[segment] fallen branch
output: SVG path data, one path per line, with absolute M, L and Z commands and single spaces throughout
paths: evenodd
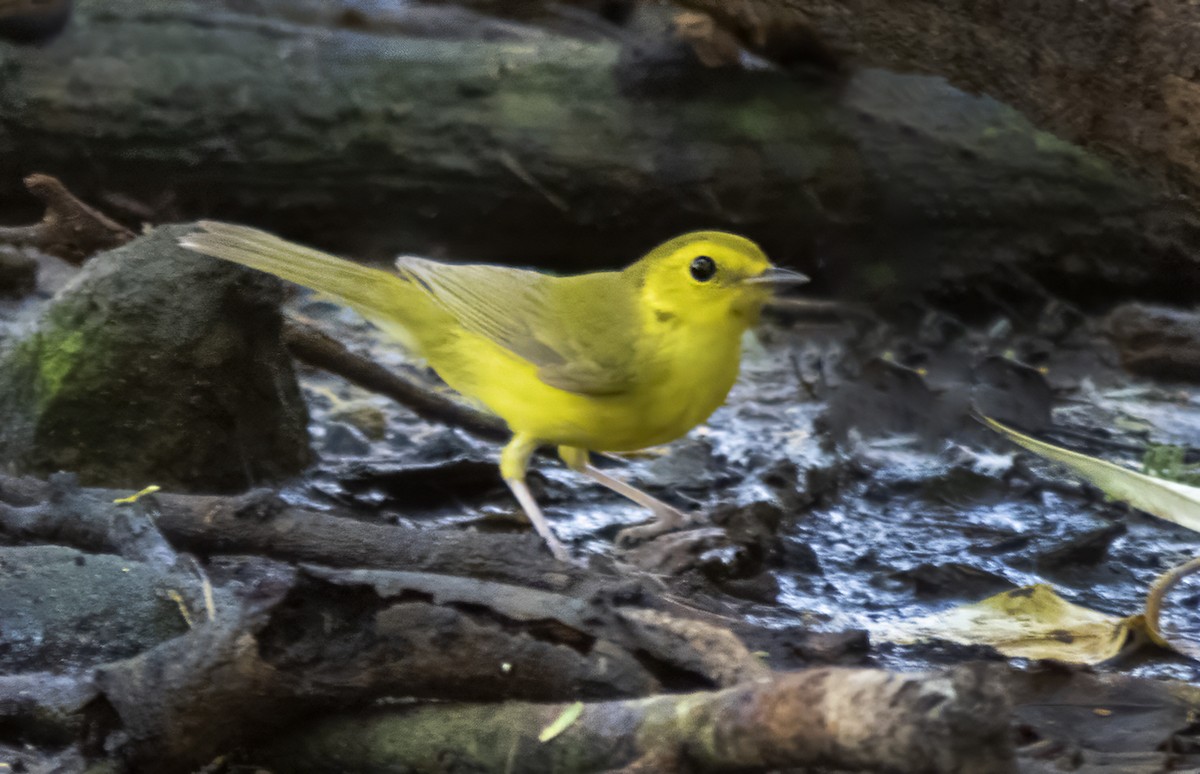
M 407 598 L 409 591 L 424 599 L 445 599 L 478 607 L 490 606 L 508 618 L 552 617 L 570 627 L 586 630 L 605 621 L 607 600 L 620 598 L 643 605 L 624 614 L 618 628 L 627 635 L 605 635 L 653 658 L 690 649 L 689 643 L 703 641 L 705 646 L 688 659 L 672 656 L 676 668 L 723 685 L 754 674 L 758 665 L 733 634 L 700 620 L 701 610 L 679 615 L 680 607 L 661 597 L 661 587 L 633 574 L 621 580 L 553 560 L 537 537 L 422 529 L 371 523 L 288 506 L 264 490 L 234 497 L 157 494 L 143 496 L 131 505 L 114 504 L 116 491 L 77 489 L 67 475 L 46 483 L 31 478 L 14 479 L 0 476 L 0 533 L 24 540 L 54 541 L 85 550 L 118 553 L 139 559 L 145 534 L 165 536 L 175 547 L 208 556 L 219 554 L 254 555 L 329 568 L 309 570 L 310 575 L 330 583 L 373 588 L 374 596 Z
M 48 175 L 34 174 L 24 179 L 26 189 L 46 205 L 46 211 L 41 221 L 34 225 L 21 227 L 0 227 L 0 242 L 18 246 L 31 246 L 45 253 L 78 265 L 95 253 L 121 246 L 134 238 L 134 233 L 81 201 L 69 192 L 59 180 Z
M 155 494 L 141 498 L 131 507 L 153 522 L 170 543 L 179 550 L 200 554 L 254 554 L 294 562 L 311 562 L 337 567 L 375 568 L 451 572 L 562 590 L 586 576 L 583 571 L 555 562 L 537 536 L 431 530 L 362 521 L 287 505 L 267 489 L 234 496 Z M 128 491 L 74 488 L 69 479 L 56 479 L 53 484 L 27 478 L 0 477 L 0 532 L 22 539 L 53 541 L 85 550 L 123 553 L 129 549 L 125 536 L 130 506 L 113 504 Z
M 44 498 L 37 502 L 15 506 L 4 501 L 3 483 L 0 483 L 0 531 L 20 541 L 44 541 L 98 552 L 113 553 L 135 560 L 150 562 L 165 569 L 177 565 L 178 557 L 146 510 L 135 503 L 128 506 L 110 501 L 101 508 L 94 497 L 79 489 L 75 478 L 67 473 L 50 477 L 46 485 Z
M 133 658 L 101 667 L 95 684 L 120 721 L 119 753 L 138 771 L 191 770 L 218 755 L 292 728 L 302 719 L 366 706 L 383 697 L 478 701 L 518 698 L 546 701 L 641 696 L 661 692 L 667 682 L 689 687 L 727 685 L 741 678 L 765 676 L 767 670 L 732 635 L 696 621 L 686 622 L 706 635 L 660 648 L 656 624 L 648 623 L 601 598 L 583 599 L 503 584 L 425 573 L 348 572 L 314 567 L 300 571 L 251 559 L 237 576 L 254 580 L 255 595 L 189 632 Z M 722 633 L 737 645 L 731 650 L 709 650 L 712 637 Z
M 780 768 L 817 767 L 852 770 L 997 774 L 1016 771 L 1009 734 L 1009 709 L 1001 670 L 975 664 L 936 674 L 901 675 L 877 670 L 821 669 L 774 675 L 723 691 L 571 706 L 527 704 L 431 706 L 412 710 L 385 709 L 322 721 L 288 735 L 256 755 L 255 760 L 276 769 L 297 772 L 343 770 L 439 770 L 446 759 L 472 771 L 670 772 L 717 771 L 762 772 Z

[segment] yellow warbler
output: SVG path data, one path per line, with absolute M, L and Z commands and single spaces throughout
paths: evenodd
M 692 232 L 665 242 L 625 269 L 563 277 L 501 266 L 448 264 L 412 257 L 398 258 L 396 274 L 355 264 L 248 227 L 204 221 L 180 243 L 193 250 L 258 269 L 319 291 L 353 308 L 425 359 L 451 388 L 484 404 L 507 423 L 514 435 L 501 454 L 500 471 L 532 523 L 559 560 L 569 556 L 551 530 L 524 481 L 528 460 L 539 445 L 555 444 L 567 465 L 649 509 L 656 518 L 651 525 L 625 530 L 619 537 L 659 535 L 686 519 L 677 509 L 590 465 L 588 451 L 631 451 L 675 440 L 706 419 L 723 402 L 737 376 L 742 333 L 754 323 L 777 283 L 806 281 L 804 275 L 774 267 L 753 241 L 719 231 Z

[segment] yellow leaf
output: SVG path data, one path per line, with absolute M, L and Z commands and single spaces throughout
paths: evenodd
M 122 498 L 114 499 L 113 503 L 118 505 L 135 503 L 144 496 L 160 491 L 161 487 L 157 485 L 151 485 L 130 496 Z
M 1146 639 L 1143 615 L 1122 618 L 1105 614 L 1065 601 L 1048 586 L 1038 584 L 997 594 L 980 602 L 953 608 L 944 612 L 903 622 L 886 624 L 876 629 L 876 634 L 890 641 L 902 644 L 938 639 L 964 644 L 990 645 L 1006 656 L 1036 659 L 1054 659 L 1070 663 L 1095 664 L 1113 658 L 1128 647 L 1133 647 Z
M 167 597 L 176 604 L 188 628 L 194 628 L 194 621 L 186 602 L 181 594 L 176 589 L 167 589 L 166 592 Z
M 539 742 L 546 743 L 558 736 L 573 724 L 581 715 L 584 709 L 584 703 L 577 701 L 566 708 L 552 723 L 542 730 L 538 737 Z
M 1150 514 L 1193 530 L 1200 532 L 1200 488 L 1146 475 L 1107 461 L 1095 458 L 1046 443 L 1020 433 L 988 417 L 982 417 L 986 424 L 1019 445 L 1039 455 L 1068 467 L 1081 477 L 1097 486 L 1109 496 L 1127 503 Z

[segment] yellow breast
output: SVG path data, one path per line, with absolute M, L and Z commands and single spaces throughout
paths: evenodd
M 705 420 L 722 403 L 737 377 L 742 329 L 723 325 L 700 330 L 667 330 L 643 338 L 647 356 L 637 358 L 644 368 L 628 391 L 613 395 L 584 395 L 555 388 L 539 380 L 536 367 L 483 337 L 461 331 L 448 345 L 425 351 L 431 367 L 456 391 L 476 399 L 506 421 L 512 430 L 551 444 L 577 447 L 597 451 L 630 451 L 670 442 Z

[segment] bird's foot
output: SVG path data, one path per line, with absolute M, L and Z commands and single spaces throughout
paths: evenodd
M 524 479 L 519 479 L 506 479 L 506 482 L 522 507 L 522 511 L 537 533 L 544 541 L 555 559 L 566 564 L 581 565 L 582 563 L 573 559 L 563 544 L 557 539 L 532 495 Z
M 687 526 L 702 523 L 704 518 L 697 514 L 688 514 L 668 506 L 654 509 L 655 519 L 649 523 L 626 528 L 618 532 L 614 541 L 618 548 L 627 549 Z

